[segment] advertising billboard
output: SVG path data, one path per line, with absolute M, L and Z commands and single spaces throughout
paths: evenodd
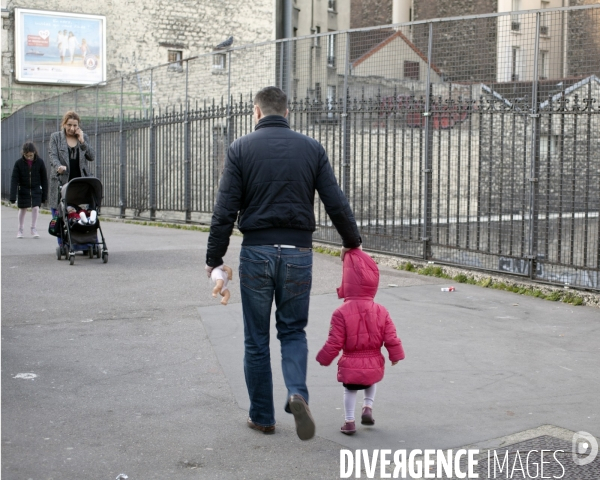
M 95 84 L 106 80 L 106 17 L 104 16 L 45 11 L 15 8 L 15 50 L 16 80 L 20 82 L 33 83 L 82 85 Z

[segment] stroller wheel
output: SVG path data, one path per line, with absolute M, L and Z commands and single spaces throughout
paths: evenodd
M 101 248 L 100 250 L 99 246 L 96 246 L 95 248 L 96 258 L 101 258 Z
M 70 265 L 74 265 L 75 259 L 75 253 L 70 251 L 69 256 Z
M 59 246 L 57 246 L 56 249 L 57 260 L 61 260 L 62 254 L 61 247 Z
M 104 252 L 103 251 L 102 256 L 103 263 L 107 263 L 108 261 L 108 252 Z
M 91 246 L 88 250 L 88 258 L 92 259 L 94 255 L 93 254 L 93 249 Z

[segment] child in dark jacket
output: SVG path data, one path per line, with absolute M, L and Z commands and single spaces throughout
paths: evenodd
M 24 222 L 26 212 L 28 208 L 32 208 L 31 223 L 31 234 L 33 238 L 39 238 L 36 226 L 40 205 L 46 202 L 48 191 L 48 181 L 47 174 L 44 162 L 38 155 L 35 145 L 31 142 L 26 142 L 23 146 L 21 151 L 22 155 L 20 159 L 16 161 L 12 172 L 10 194 L 9 200 L 12 203 L 16 202 L 19 209 L 17 238 L 23 238 Z
M 364 390 L 364 402 L 362 410 L 361 421 L 362 425 L 374 425 L 372 410 L 377 383 L 383 378 L 385 361 L 380 348 L 385 345 L 393 366 L 406 357 L 403 348 L 387 309 L 374 301 L 379 281 L 379 269 L 369 255 L 358 249 L 352 249 L 345 254 L 343 264 L 342 286 L 337 289 L 339 298 L 344 298 L 344 304 L 333 312 L 329 334 L 327 341 L 316 357 L 319 364 L 327 366 L 336 358 L 340 350 L 344 351 L 338 363 L 337 381 L 344 383 L 345 424 L 340 428 L 343 434 L 351 435 L 356 432 L 355 419 L 355 410 L 357 391 Z

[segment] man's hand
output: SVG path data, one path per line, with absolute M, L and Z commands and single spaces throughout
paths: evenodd
M 207 277 L 209 278 L 211 277 L 211 273 L 214 268 L 215 267 L 211 267 L 207 265 L 205 266 L 205 270 L 207 273 Z
M 341 256 L 341 261 L 343 262 L 345 254 L 349 251 L 353 249 L 352 248 L 342 247 L 341 249 L 340 258 Z M 361 246 L 357 247 L 358 249 L 362 250 L 362 245 L 359 245 Z
M 60 166 L 59 168 L 58 166 L 57 172 L 58 174 L 62 174 L 63 173 L 67 170 L 66 166 Z
M 394 361 L 393 363 L 392 361 L 392 366 L 396 365 L 399 361 Z

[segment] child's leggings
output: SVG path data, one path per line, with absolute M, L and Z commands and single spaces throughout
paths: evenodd
M 24 226 L 24 221 L 27 210 L 27 208 L 20 208 L 18 217 L 19 223 L 19 230 L 23 230 Z M 31 228 L 35 229 L 37 224 L 37 219 L 39 211 L 39 207 L 37 206 L 32 208 L 32 215 Z
M 345 417 L 345 421 L 355 421 L 355 411 L 357 392 L 356 390 L 349 390 L 346 388 L 344 388 L 344 395 Z M 364 390 L 364 399 L 363 406 L 372 408 L 376 391 L 376 384 L 371 385 L 371 386 Z

